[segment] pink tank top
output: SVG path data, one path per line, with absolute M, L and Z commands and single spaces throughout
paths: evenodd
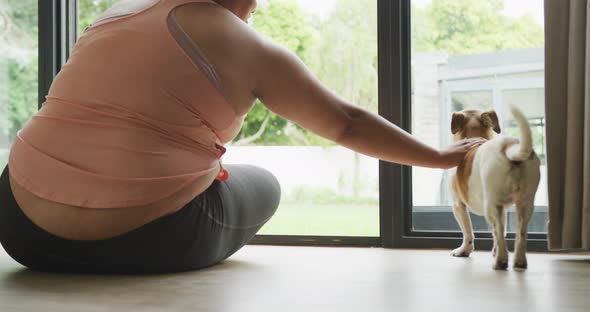
M 18 184 L 41 198 L 64 204 L 92 208 L 115 208 L 150 204 L 173 195 L 196 181 L 199 177 L 214 172 L 225 150 L 222 145 L 236 136 L 243 122 L 226 99 L 219 78 L 198 47 L 183 31 L 175 20 L 174 10 L 184 4 L 196 2 L 216 3 L 205 0 L 133 0 L 123 2 L 135 9 L 125 11 L 125 5 L 114 6 L 105 16 L 86 30 L 71 53 L 71 57 L 56 78 L 41 109 L 18 134 L 11 150 L 9 165 L 11 174 Z M 178 210 L 193 198 L 186 198 L 179 207 L 161 207 L 167 214 Z M 227 178 L 227 172 L 223 170 L 217 175 L 220 180 Z

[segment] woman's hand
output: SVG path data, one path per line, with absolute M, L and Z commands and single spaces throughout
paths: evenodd
M 488 140 L 481 138 L 469 138 L 457 142 L 453 144 L 447 148 L 439 151 L 440 159 L 440 168 L 447 169 L 458 166 L 464 158 L 467 153 L 473 148 L 483 144 Z

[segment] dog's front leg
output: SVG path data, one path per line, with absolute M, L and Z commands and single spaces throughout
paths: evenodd
M 474 249 L 474 237 L 472 225 L 470 217 L 465 204 L 461 202 L 456 200 L 453 206 L 453 213 L 460 227 L 463 234 L 463 241 L 462 245 L 458 248 L 452 251 L 452 256 L 457 257 L 467 257 L 471 254 Z
M 533 200 L 521 200 L 516 203 L 516 209 L 518 220 L 518 231 L 516 234 L 516 240 L 515 253 L 514 268 L 525 269 L 527 268 L 527 261 L 526 257 L 528 225 L 534 210 L 534 204 Z
M 495 263 L 493 268 L 497 270 L 506 270 L 508 266 L 508 252 L 506 244 L 505 235 L 505 227 L 504 222 L 505 218 L 503 217 L 504 211 L 504 207 L 501 205 L 497 205 L 493 203 L 486 203 L 486 219 L 493 229 L 494 245 L 496 249 Z

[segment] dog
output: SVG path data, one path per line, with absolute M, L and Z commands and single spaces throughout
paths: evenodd
M 534 210 L 534 200 L 540 179 L 540 159 L 533 150 L 531 129 L 525 117 L 518 108 L 511 106 L 511 112 L 520 130 L 520 139 L 498 135 L 502 131 L 495 111 L 466 110 L 452 114 L 451 131 L 455 142 L 467 138 L 481 137 L 489 140 L 468 152 L 452 177 L 453 213 L 462 231 L 463 241 L 460 247 L 452 251 L 452 257 L 468 257 L 474 249 L 474 237 L 472 225 L 467 207 L 475 214 L 484 216 L 491 227 L 494 240 L 493 254 L 495 261 L 493 268 L 497 270 L 506 270 L 508 266 L 508 252 L 505 239 L 506 211 L 511 205 L 515 205 L 518 221 L 515 250 L 514 269 L 527 269 L 526 249 L 527 235 L 527 227 Z

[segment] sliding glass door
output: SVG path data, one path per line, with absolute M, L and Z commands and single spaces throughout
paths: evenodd
M 451 143 L 449 115 L 454 111 L 469 108 L 496 109 L 505 133 L 518 134 L 506 107 L 510 104 L 519 105 L 528 117 L 533 130 L 535 149 L 543 160 L 543 177 L 536 201 L 536 212 L 530 227 L 531 249 L 540 250 L 545 248 L 547 208 L 544 150 L 544 79 L 543 0 L 471 0 L 259 0 L 259 8 L 250 23 L 253 28 L 296 53 L 325 85 L 350 102 L 377 113 L 436 148 L 442 148 Z M 398 247 L 452 247 L 458 244 L 460 233 L 450 210 L 449 171 L 406 167 L 376 160 L 335 145 L 268 111 L 260 103 L 256 103 L 237 138 L 230 144 L 224 161 L 228 163 L 251 163 L 268 169 L 277 175 L 283 187 L 282 203 L 276 215 L 262 230 L 255 242 L 268 243 L 350 245 Z M 33 21 L 36 13 L 34 1 L 4 1 L 0 3 L 0 40 L 11 43 L 0 47 L 21 47 L 0 57 L 0 88 L 21 84 L 30 91 L 35 89 L 35 45 L 24 38 L 35 39 L 35 27 L 27 28 L 21 19 L 27 16 Z M 118 0 L 47 0 L 54 4 L 53 14 L 66 14 L 54 21 L 55 32 L 40 36 L 39 41 L 49 47 L 72 46 L 67 42 Z M 0 160 L 15 132 L 34 110 L 34 106 L 26 106 L 26 99 L 16 100 L 0 91 L 1 126 L 0 143 Z M 61 65 L 59 57 L 69 50 L 57 50 L 52 57 L 41 55 L 40 94 L 53 76 L 44 68 L 52 64 Z M 484 220 L 474 218 L 480 248 L 491 248 L 491 238 Z M 20 22 L 16 37 L 5 16 L 12 16 Z M 28 15 L 14 14 L 28 5 Z M 515 219 L 509 214 L 509 230 Z M 17 96 L 24 97 L 27 92 L 18 92 Z
M 407 39 L 400 41 L 400 49 L 406 53 L 400 62 L 410 64 L 399 73 L 400 82 L 403 86 L 401 93 L 406 95 L 408 101 L 402 101 L 399 107 L 406 128 L 423 141 L 435 148 L 444 148 L 453 142 L 450 127 L 452 113 L 465 109 L 496 110 L 504 134 L 518 137 L 519 132 L 509 112 L 509 105 L 518 105 L 528 118 L 533 134 L 534 148 L 542 160 L 541 173 L 542 177 L 535 201 L 535 212 L 529 226 L 530 249 L 546 250 L 547 212 L 547 191 L 544 134 L 544 28 L 543 0 L 510 1 L 472 0 L 468 1 L 446 0 L 397 0 L 403 12 L 400 16 L 399 33 Z M 396 246 L 444 247 L 448 248 L 459 245 L 460 231 L 452 212 L 452 196 L 450 190 L 450 180 L 453 170 L 437 170 L 421 168 L 405 168 L 398 177 L 402 185 L 409 185 L 403 199 L 397 202 L 402 209 L 394 216 Z M 472 216 L 478 248 L 491 248 L 491 235 L 484 217 Z M 509 209 L 507 225 L 509 239 L 513 237 L 516 220 L 515 210 Z

